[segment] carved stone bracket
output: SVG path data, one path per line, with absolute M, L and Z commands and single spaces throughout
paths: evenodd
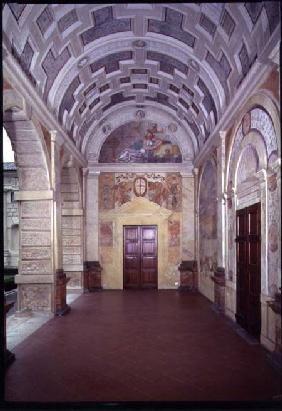
M 90 292 L 102 290 L 101 279 L 101 274 L 102 268 L 99 262 L 100 261 L 88 261 L 84 263 L 84 292 Z
M 5 352 L 4 356 L 5 355 L 4 359 L 5 363 L 5 368 L 7 368 L 12 364 L 15 359 L 16 358 L 14 353 L 13 353 L 7 349 L 6 332 L 6 315 L 13 306 L 14 304 L 14 302 L 8 303 L 5 302 L 4 311 L 4 340 L 5 348 L 4 346 Z
M 182 261 L 178 268 L 180 272 L 180 285 L 178 289 L 180 291 L 197 291 L 198 287 L 197 286 L 197 279 L 198 275 L 197 266 L 197 262 L 194 260 L 185 260 L 183 261 Z
M 59 316 L 61 316 L 67 314 L 70 310 L 71 309 L 69 305 L 67 305 L 66 300 L 66 286 L 70 278 L 67 278 L 66 275 L 62 269 L 56 271 L 56 307 L 55 314 Z
M 222 267 L 217 267 L 216 271 L 214 271 L 214 275 L 211 278 L 215 285 L 214 284 L 215 304 L 215 308 L 220 312 L 224 312 L 225 308 L 225 269 Z

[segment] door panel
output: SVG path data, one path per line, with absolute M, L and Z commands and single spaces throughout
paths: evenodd
M 124 288 L 157 288 L 157 226 L 124 226 Z
M 139 252 L 140 244 L 139 246 L 138 226 L 131 226 L 124 230 L 124 281 L 128 287 L 133 288 L 139 286 L 139 278 L 140 256 Z
M 237 235 L 236 239 L 237 247 L 237 303 L 236 316 L 237 322 L 251 334 L 256 337 L 260 336 L 261 321 L 261 309 L 260 300 L 261 284 L 260 261 L 261 256 L 260 245 L 260 203 L 258 203 L 246 208 L 242 210 L 238 210 L 236 214 L 236 229 Z

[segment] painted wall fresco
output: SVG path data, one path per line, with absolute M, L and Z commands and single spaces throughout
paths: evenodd
M 177 221 L 169 220 L 168 224 L 169 240 L 169 246 L 171 247 L 180 246 L 180 221 Z
M 217 175 L 215 166 L 209 160 L 205 166 L 200 186 L 199 201 L 199 243 L 200 265 L 200 272 L 206 275 L 210 276 L 217 265 L 217 187 Z
M 113 226 L 112 222 L 105 222 L 100 224 L 99 241 L 101 246 L 113 246 Z
M 138 196 L 138 192 L 136 192 L 136 180 L 139 176 L 144 180 L 145 184 L 143 196 L 149 200 L 167 209 L 175 211 L 182 211 L 182 192 L 181 177 L 179 173 L 145 173 L 141 174 L 129 173 L 102 173 L 99 177 L 99 206 L 101 210 L 110 210 L 121 206 L 130 201 L 136 196 Z
M 102 146 L 99 159 L 99 163 L 178 163 L 182 161 L 181 153 L 173 135 L 170 131 L 168 126 L 161 125 L 146 121 L 134 121 L 121 126 L 112 132 Z
M 115 201 L 114 194 L 114 174 L 112 173 L 102 173 L 99 177 L 99 208 L 105 210 L 109 209 L 109 210 L 114 208 Z

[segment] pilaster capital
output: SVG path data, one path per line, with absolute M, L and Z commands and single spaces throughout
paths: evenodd
M 227 135 L 227 130 L 221 130 L 220 129 L 219 134 L 221 141 L 224 141 L 224 143 Z
M 92 170 L 90 169 L 88 173 L 88 178 L 90 179 L 94 179 L 99 177 L 100 173 L 100 171 L 96 170 Z
M 196 178 L 199 174 L 199 168 L 193 168 L 193 173 Z
M 266 184 L 267 178 L 267 170 L 263 168 L 256 173 L 256 174 L 258 178 L 261 185 L 262 185 Z
M 281 158 L 277 158 L 273 163 L 271 163 L 269 167 L 270 171 L 272 171 L 278 174 L 280 174 L 281 170 Z
M 56 130 L 52 129 L 54 130 L 49 130 L 49 131 L 51 138 L 51 142 L 52 142 L 59 146 L 60 148 L 64 143 L 64 142 L 63 138 L 59 132 L 60 131 Z
M 87 177 L 87 176 L 89 173 L 89 169 L 88 168 L 84 168 L 83 166 L 82 171 L 83 177 Z

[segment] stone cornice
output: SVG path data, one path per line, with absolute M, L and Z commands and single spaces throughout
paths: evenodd
M 142 163 L 125 163 L 114 163 L 110 164 L 104 163 L 93 163 L 89 162 L 88 168 L 89 170 L 89 174 L 97 174 L 101 172 L 132 172 L 133 168 L 135 173 L 140 173 L 155 172 L 159 173 L 164 172 L 170 172 L 168 173 L 178 172 L 185 176 L 189 176 L 193 177 L 193 165 L 189 163 Z

